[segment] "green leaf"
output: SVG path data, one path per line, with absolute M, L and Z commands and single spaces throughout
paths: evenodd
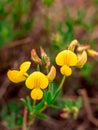
M 30 97 L 27 97 L 27 107 L 30 112 L 33 112 L 33 109 Z
M 51 104 L 50 107 L 54 109 L 59 109 L 60 107 L 56 105 Z
M 46 64 L 45 58 L 46 57 L 42 56 L 41 59 L 44 65 L 45 64 Z
M 70 110 L 73 106 L 73 104 L 72 100 L 66 100 L 65 103 L 65 107 L 68 107 Z
M 47 97 L 47 101 L 48 105 L 50 105 L 52 100 L 52 97 L 51 92 L 48 92 Z
M 44 114 L 40 113 L 38 113 L 35 115 L 39 118 L 44 120 L 48 118 L 48 116 Z
M 78 108 L 82 107 L 83 103 L 83 101 L 81 97 L 80 96 L 76 102 L 74 102 L 74 106 Z
M 21 99 L 21 100 L 23 103 L 28 109 L 32 114 L 33 110 L 33 109 L 31 101 L 29 97 L 27 97 L 27 100 L 26 100 L 22 98 Z
M 23 122 L 23 117 L 19 115 L 17 120 L 17 124 L 18 126 L 22 126 Z
M 60 89 L 59 91 L 55 91 L 57 92 L 55 93 L 53 98 L 52 99 L 52 104 L 54 102 L 56 98 L 60 95 L 61 91 Z
M 69 32 L 70 30 L 70 32 L 73 30 L 73 26 L 71 22 L 69 20 L 68 22 L 67 20 L 66 25 L 68 29 Z
M 44 103 L 43 99 L 35 108 L 36 113 L 37 112 L 42 109 L 40 108 L 43 108 L 44 104 Z
M 8 110 L 11 112 L 17 113 L 19 110 L 19 104 L 13 103 L 15 102 L 10 101 L 8 104 Z
M 54 2 L 54 0 L 43 0 L 43 3 L 48 7 L 52 6 L 52 5 Z

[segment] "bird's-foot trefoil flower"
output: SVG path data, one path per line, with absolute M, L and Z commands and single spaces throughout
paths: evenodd
M 76 66 L 77 62 L 77 55 L 73 52 L 69 50 L 65 50 L 61 51 L 58 55 L 57 53 L 56 60 L 56 64 L 60 66 L 61 66 L 60 73 L 61 71 L 61 74 L 68 76 L 70 76 L 72 73 L 72 68 L 71 70 L 70 66 Z
M 30 67 L 31 63 L 30 61 L 27 61 L 23 62 L 20 66 L 20 70 L 8 70 L 7 75 L 10 81 L 15 82 L 13 83 L 18 83 L 26 80 L 26 79 L 28 75 L 26 72 L 27 72 Z
M 43 93 L 42 89 L 43 89 L 47 88 L 48 84 L 48 81 L 47 76 L 46 76 L 42 73 L 38 71 L 36 71 L 31 74 L 30 75 L 26 80 L 25 85 L 26 83 L 27 88 L 32 89 L 31 94 L 31 98 L 34 100 L 38 100 L 42 99 L 43 95 Z

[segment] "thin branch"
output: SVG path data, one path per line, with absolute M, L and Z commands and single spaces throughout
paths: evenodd
M 28 110 L 27 112 L 27 107 L 24 107 L 24 111 L 23 120 L 22 130 L 26 130 L 27 122 L 27 116 Z
M 84 105 L 86 110 L 89 121 L 93 123 L 94 125 L 98 127 L 98 119 L 97 119 L 93 116 L 93 112 L 92 112 L 89 99 L 87 93 L 85 89 L 83 89 L 79 91 L 80 95 L 82 96 L 84 101 Z

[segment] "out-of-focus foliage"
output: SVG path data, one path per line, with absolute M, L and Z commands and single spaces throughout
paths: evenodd
M 15 0 L 1 0 L 0 3 L 0 46 L 2 46 L 6 43 L 10 43 L 13 39 L 20 38 L 25 36 L 32 25 L 33 19 L 34 18 L 29 18 L 30 8 L 30 1 L 26 0 L 19 0 L 13 1 Z
M 75 18 L 71 17 L 70 13 L 68 12 L 70 11 L 66 11 L 66 15 L 67 19 L 64 24 L 60 23 L 59 25 L 58 23 L 57 31 L 59 32 L 57 32 L 59 35 L 56 34 L 53 38 L 53 48 L 56 49 L 61 49 L 67 45 L 71 42 L 71 40 L 76 38 L 76 36 L 74 32 L 76 26 L 77 28 L 77 26 L 82 27 L 80 28 L 84 30 L 88 33 L 92 33 L 91 32 L 93 28 L 93 25 L 91 21 L 88 23 L 85 22 L 84 19 L 86 16 L 86 12 L 82 10 L 78 10 L 77 15 L 77 17 Z M 81 39 L 81 42 L 85 43 L 83 42 L 87 40 L 84 38 L 85 39 Z M 66 45 L 65 44 L 66 42 Z
M 7 105 L 7 107 L 4 107 L 1 113 L 0 118 L 4 120 L 4 124 L 11 130 L 13 130 L 17 125 L 17 128 L 22 125 L 23 119 L 22 114 L 21 116 L 19 112 L 20 106 L 20 105 L 16 103 L 15 103 L 12 101 L 10 101 Z
M 54 0 L 43 0 L 43 3 L 48 7 L 52 6 L 52 5 L 54 2 Z

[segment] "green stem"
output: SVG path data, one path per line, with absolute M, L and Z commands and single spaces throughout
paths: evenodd
M 45 67 L 46 72 L 48 75 L 49 71 L 48 68 Z
M 49 85 L 48 90 L 51 91 L 51 83 L 49 83 Z
M 64 83 L 66 76 L 64 75 L 58 88 L 58 90 L 62 89 L 62 87 Z
M 54 100 L 56 96 L 60 90 L 61 90 L 65 80 L 66 76 L 64 75 L 58 88 L 55 93 L 53 97 Z
M 33 106 L 34 108 L 36 104 L 36 100 L 33 100 Z
M 43 107 L 39 110 L 39 113 L 43 112 L 47 107 L 48 106 L 46 102 Z
M 37 64 L 37 71 L 40 71 L 40 66 L 41 65 Z

